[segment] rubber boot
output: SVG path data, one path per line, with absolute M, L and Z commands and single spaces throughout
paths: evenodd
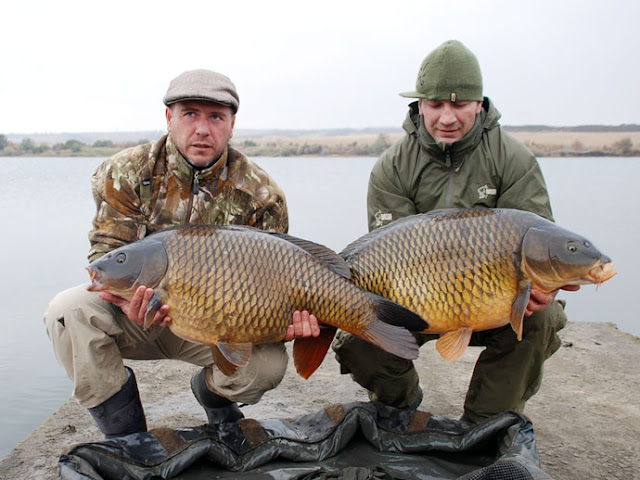
M 232 423 L 244 417 L 237 404 L 209 390 L 205 381 L 205 368 L 192 375 L 191 384 L 191 388 L 195 397 L 206 413 L 209 425 L 216 425 L 224 423 Z
M 125 367 L 128 373 L 128 377 L 121 390 L 98 406 L 88 409 L 94 420 L 106 439 L 147 431 L 146 419 L 141 402 L 135 376 L 133 372 L 129 367 Z
M 473 428 L 478 422 L 473 419 L 466 413 L 464 413 L 459 419 L 459 421 L 461 425 L 465 430 Z
M 418 387 L 416 401 L 406 408 L 399 408 L 386 405 L 378 401 L 374 402 L 377 410 L 377 424 L 382 428 L 386 430 L 399 430 L 404 431 L 408 429 L 411 423 L 412 417 L 421 403 L 423 398 L 422 388 Z

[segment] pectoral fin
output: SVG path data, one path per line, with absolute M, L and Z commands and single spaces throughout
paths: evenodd
M 234 373 L 240 367 L 247 365 L 251 356 L 253 344 L 249 343 L 236 343 L 218 342 L 217 345 L 212 346 L 212 353 L 216 364 L 222 373 L 228 376 Z
M 436 343 L 436 348 L 444 359 L 452 362 L 458 359 L 465 351 L 469 344 L 473 330 L 469 327 L 465 327 L 460 329 L 448 332 L 440 336 Z
M 522 340 L 523 324 L 524 313 L 529 300 L 531 286 L 530 282 L 522 285 L 512 304 L 511 311 L 510 322 L 513 329 L 516 334 L 519 341 Z
M 320 331 L 320 335 L 316 337 L 301 338 L 295 339 L 293 346 L 293 357 L 297 372 L 305 379 L 309 378 L 321 364 L 324 359 L 334 337 L 337 329 L 335 327 L 323 325 Z
M 152 326 L 155 315 L 161 307 L 163 303 L 161 299 L 162 292 L 158 290 L 153 292 L 154 293 L 147 307 L 143 328 L 145 330 Z

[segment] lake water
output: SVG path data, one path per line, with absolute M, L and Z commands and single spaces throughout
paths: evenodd
M 90 176 L 102 158 L 0 158 L 0 213 L 5 225 L 0 238 L 0 300 L 5 312 L 1 319 L 0 354 L 0 459 L 70 397 L 71 383 L 55 359 L 42 320 L 42 314 L 50 298 L 59 290 L 89 280 L 86 272 L 87 234 L 94 211 L 89 185 Z M 640 336 L 640 324 L 633 296 L 640 267 L 640 205 L 635 184 L 640 176 L 640 158 L 550 159 L 540 159 L 552 199 L 557 223 L 584 235 L 615 261 L 619 274 L 596 290 L 595 286 L 585 286 L 579 292 L 561 294 L 568 302 L 567 309 L 570 321 L 615 322 L 621 330 Z M 290 233 L 325 245 L 339 251 L 351 241 L 366 232 L 366 193 L 368 177 L 375 158 L 255 158 L 286 191 L 290 212 Z

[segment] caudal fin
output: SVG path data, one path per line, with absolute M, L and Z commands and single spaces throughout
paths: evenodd
M 421 316 L 406 308 L 392 301 L 378 295 L 372 294 L 378 310 L 377 315 L 378 319 L 388 324 L 406 328 L 407 330 L 418 332 L 428 329 L 428 324 Z
M 418 358 L 419 350 L 416 340 L 410 331 L 422 331 L 428 328 L 427 322 L 420 316 L 406 308 L 392 301 L 377 295 L 371 294 L 376 305 L 376 316 L 359 335 L 364 339 L 384 350 L 399 357 L 412 360 Z
M 404 328 L 388 324 L 376 318 L 368 324 L 364 331 L 360 332 L 358 335 L 365 340 L 392 354 L 402 358 L 412 360 L 418 358 L 419 352 L 419 348 L 415 338 L 410 331 Z

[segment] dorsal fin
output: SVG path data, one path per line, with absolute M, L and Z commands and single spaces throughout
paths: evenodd
M 351 278 L 350 268 L 343 258 L 334 251 L 323 245 L 319 244 L 287 234 L 274 232 L 267 232 L 272 235 L 276 236 L 297 246 L 312 255 L 336 273 L 347 279 Z
M 304 250 L 308 253 L 312 255 L 333 271 L 347 279 L 351 279 L 351 274 L 349 266 L 340 255 L 326 246 L 319 244 L 285 233 L 264 231 L 251 226 L 241 225 L 222 225 L 217 228 L 232 231 L 251 231 L 274 236 L 293 244 Z
M 349 244 L 340 252 L 340 256 L 349 262 L 349 257 L 359 252 L 359 250 L 369 243 L 384 235 L 389 231 L 396 229 L 403 226 L 403 224 L 415 222 L 419 215 L 413 215 L 408 217 L 402 217 L 393 221 L 390 223 L 375 229 L 363 235 Z
M 339 254 L 349 263 L 352 256 L 357 255 L 362 248 L 369 243 L 385 235 L 390 231 L 404 229 L 406 225 L 410 226 L 417 223 L 444 220 L 451 217 L 481 216 L 495 214 L 495 209 L 477 207 L 472 209 L 444 208 L 433 210 L 428 212 L 410 215 L 396 219 L 386 224 L 367 233 L 346 246 Z

